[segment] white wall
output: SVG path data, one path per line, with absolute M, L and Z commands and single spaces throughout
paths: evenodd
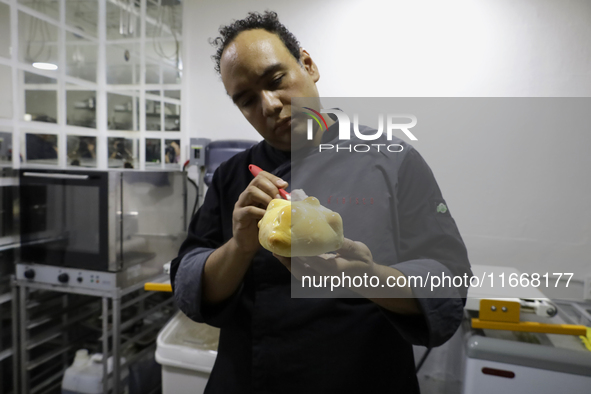
M 321 75 L 318 85 L 321 96 L 377 97 L 466 96 L 526 97 L 533 96 L 589 96 L 591 92 L 591 3 L 587 0 L 470 0 L 322 1 L 200 1 L 184 2 L 184 98 L 186 107 L 183 122 L 190 127 L 190 135 L 215 139 L 236 138 L 259 138 L 228 98 L 209 58 L 215 52 L 206 39 L 216 36 L 218 27 L 251 11 L 276 10 L 284 24 L 293 31 L 318 65 Z M 491 136 L 475 134 L 469 137 L 454 134 L 445 140 L 434 138 L 419 148 L 433 169 L 466 241 L 473 264 L 513 265 L 525 271 L 575 271 L 580 279 L 591 272 L 591 189 L 587 166 L 578 165 L 591 141 L 588 135 L 538 135 L 535 130 L 524 130 L 520 136 L 497 136 L 509 138 L 515 150 L 497 152 L 486 149 Z M 551 207 L 551 213 L 519 208 L 527 205 L 527 201 L 535 201 L 535 207 Z M 442 143 L 448 143 L 451 150 L 438 149 Z M 529 189 L 527 179 L 535 180 L 535 187 Z M 547 171 L 553 178 L 541 178 Z M 532 171 L 514 171 L 526 167 Z

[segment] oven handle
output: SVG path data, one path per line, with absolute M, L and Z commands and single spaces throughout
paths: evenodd
M 48 173 L 42 173 L 28 172 L 24 172 L 22 176 L 29 177 L 49 178 L 58 179 L 83 180 L 85 180 L 89 179 L 89 175 L 76 175 L 70 174 Z

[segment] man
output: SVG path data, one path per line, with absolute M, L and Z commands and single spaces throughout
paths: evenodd
M 388 297 L 376 297 L 361 289 L 353 289 L 363 297 L 337 299 L 291 298 L 290 288 L 298 275 L 311 266 L 320 273 L 335 270 L 375 275 L 384 280 L 388 277 L 398 278 L 416 274 L 425 277 L 431 270 L 459 275 L 470 271 L 466 250 L 451 216 L 431 213 L 431 203 L 443 201 L 432 174 L 420 156 L 409 146 L 403 155 L 379 164 L 390 166 L 396 178 L 381 180 L 381 171 L 370 171 L 359 182 L 380 196 L 399 194 L 393 198 L 376 198 L 381 214 L 387 213 L 384 230 L 376 237 L 367 236 L 367 225 L 353 217 L 352 209 L 340 209 L 348 238 L 337 256 L 311 258 L 301 262 L 273 255 L 259 246 L 257 225 L 272 198 L 278 198 L 279 189 L 288 187 L 295 155 L 334 137 L 335 128 L 331 119 L 325 132 L 317 131 L 312 141 L 308 141 L 305 130 L 296 126 L 292 129 L 292 97 L 319 97 L 316 84 L 320 76 L 317 66 L 291 33 L 278 21 L 276 13 L 252 14 L 220 30 L 221 36 L 213 42 L 217 45 L 216 66 L 227 93 L 245 117 L 265 140 L 222 164 L 216 172 L 202 207 L 192 220 L 188 236 L 172 266 L 171 278 L 179 308 L 192 319 L 221 327 L 218 355 L 206 393 L 343 393 L 418 392 L 411 344 L 438 346 L 452 336 L 461 321 L 464 300 L 460 297 L 425 299 L 425 290 L 405 286 L 393 289 Z M 253 179 L 248 169 L 250 163 L 267 170 Z M 305 191 L 321 194 L 322 190 L 312 181 Z M 393 182 L 397 191 L 384 189 Z M 315 160 L 328 160 L 317 155 Z

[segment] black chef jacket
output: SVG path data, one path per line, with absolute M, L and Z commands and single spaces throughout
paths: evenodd
M 411 345 L 438 346 L 451 337 L 461 323 L 465 292 L 454 289 L 441 289 L 434 299 L 428 288 L 412 288 L 423 314 L 412 316 L 397 315 L 363 298 L 292 298 L 290 288 L 299 284 L 285 267 L 262 247 L 256 254 L 242 284 L 235 294 L 223 304 L 212 307 L 202 304 L 202 275 L 205 262 L 211 253 L 232 237 L 232 214 L 236 200 L 252 179 L 247 165 L 254 164 L 286 180 L 291 181 L 291 162 L 298 163 L 294 178 L 302 179 L 308 165 L 325 169 L 346 164 L 345 151 L 319 155 L 311 154 L 317 161 L 291 157 L 290 153 L 277 150 L 264 141 L 222 164 L 216 171 L 202 206 L 191 222 L 187 238 L 172 265 L 171 280 L 178 306 L 191 319 L 221 328 L 218 355 L 205 393 L 419 393 Z M 342 214 L 346 237 L 367 244 L 376 262 L 393 266 L 406 275 L 426 276 L 430 273 L 453 275 L 471 274 L 464 244 L 448 210 L 437 209 L 444 201 L 431 171 L 417 151 L 402 140 L 380 142 L 403 145 L 403 152 L 363 156 L 353 169 L 328 173 L 333 185 L 354 184 L 354 189 L 324 190 L 312 181 L 303 190 L 319 198 L 322 204 Z M 338 141 L 336 123 L 323 135 L 323 143 L 346 144 L 364 141 Z M 376 210 L 360 215 L 359 198 Z M 384 223 L 378 232 L 363 227 Z

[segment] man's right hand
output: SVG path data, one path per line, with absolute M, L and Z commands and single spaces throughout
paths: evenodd
M 258 222 L 264 215 L 268 205 L 272 199 L 282 197 L 278 194 L 280 188 L 286 188 L 289 184 L 280 178 L 262 170 L 250 183 L 246 189 L 241 193 L 235 205 L 233 213 L 233 240 L 240 251 L 244 253 L 253 254 L 259 249 L 260 245 L 258 238 Z
M 260 172 L 250 183 L 248 187 L 241 193 L 233 211 L 233 237 L 226 243 L 212 253 L 207 260 L 204 268 L 203 285 L 204 303 L 213 305 L 222 302 L 232 295 L 238 289 L 249 266 L 255 254 L 261 246 L 258 240 L 258 222 L 264 215 L 267 206 L 273 198 L 279 198 L 278 189 L 287 187 L 287 183 L 277 177 L 266 172 Z

